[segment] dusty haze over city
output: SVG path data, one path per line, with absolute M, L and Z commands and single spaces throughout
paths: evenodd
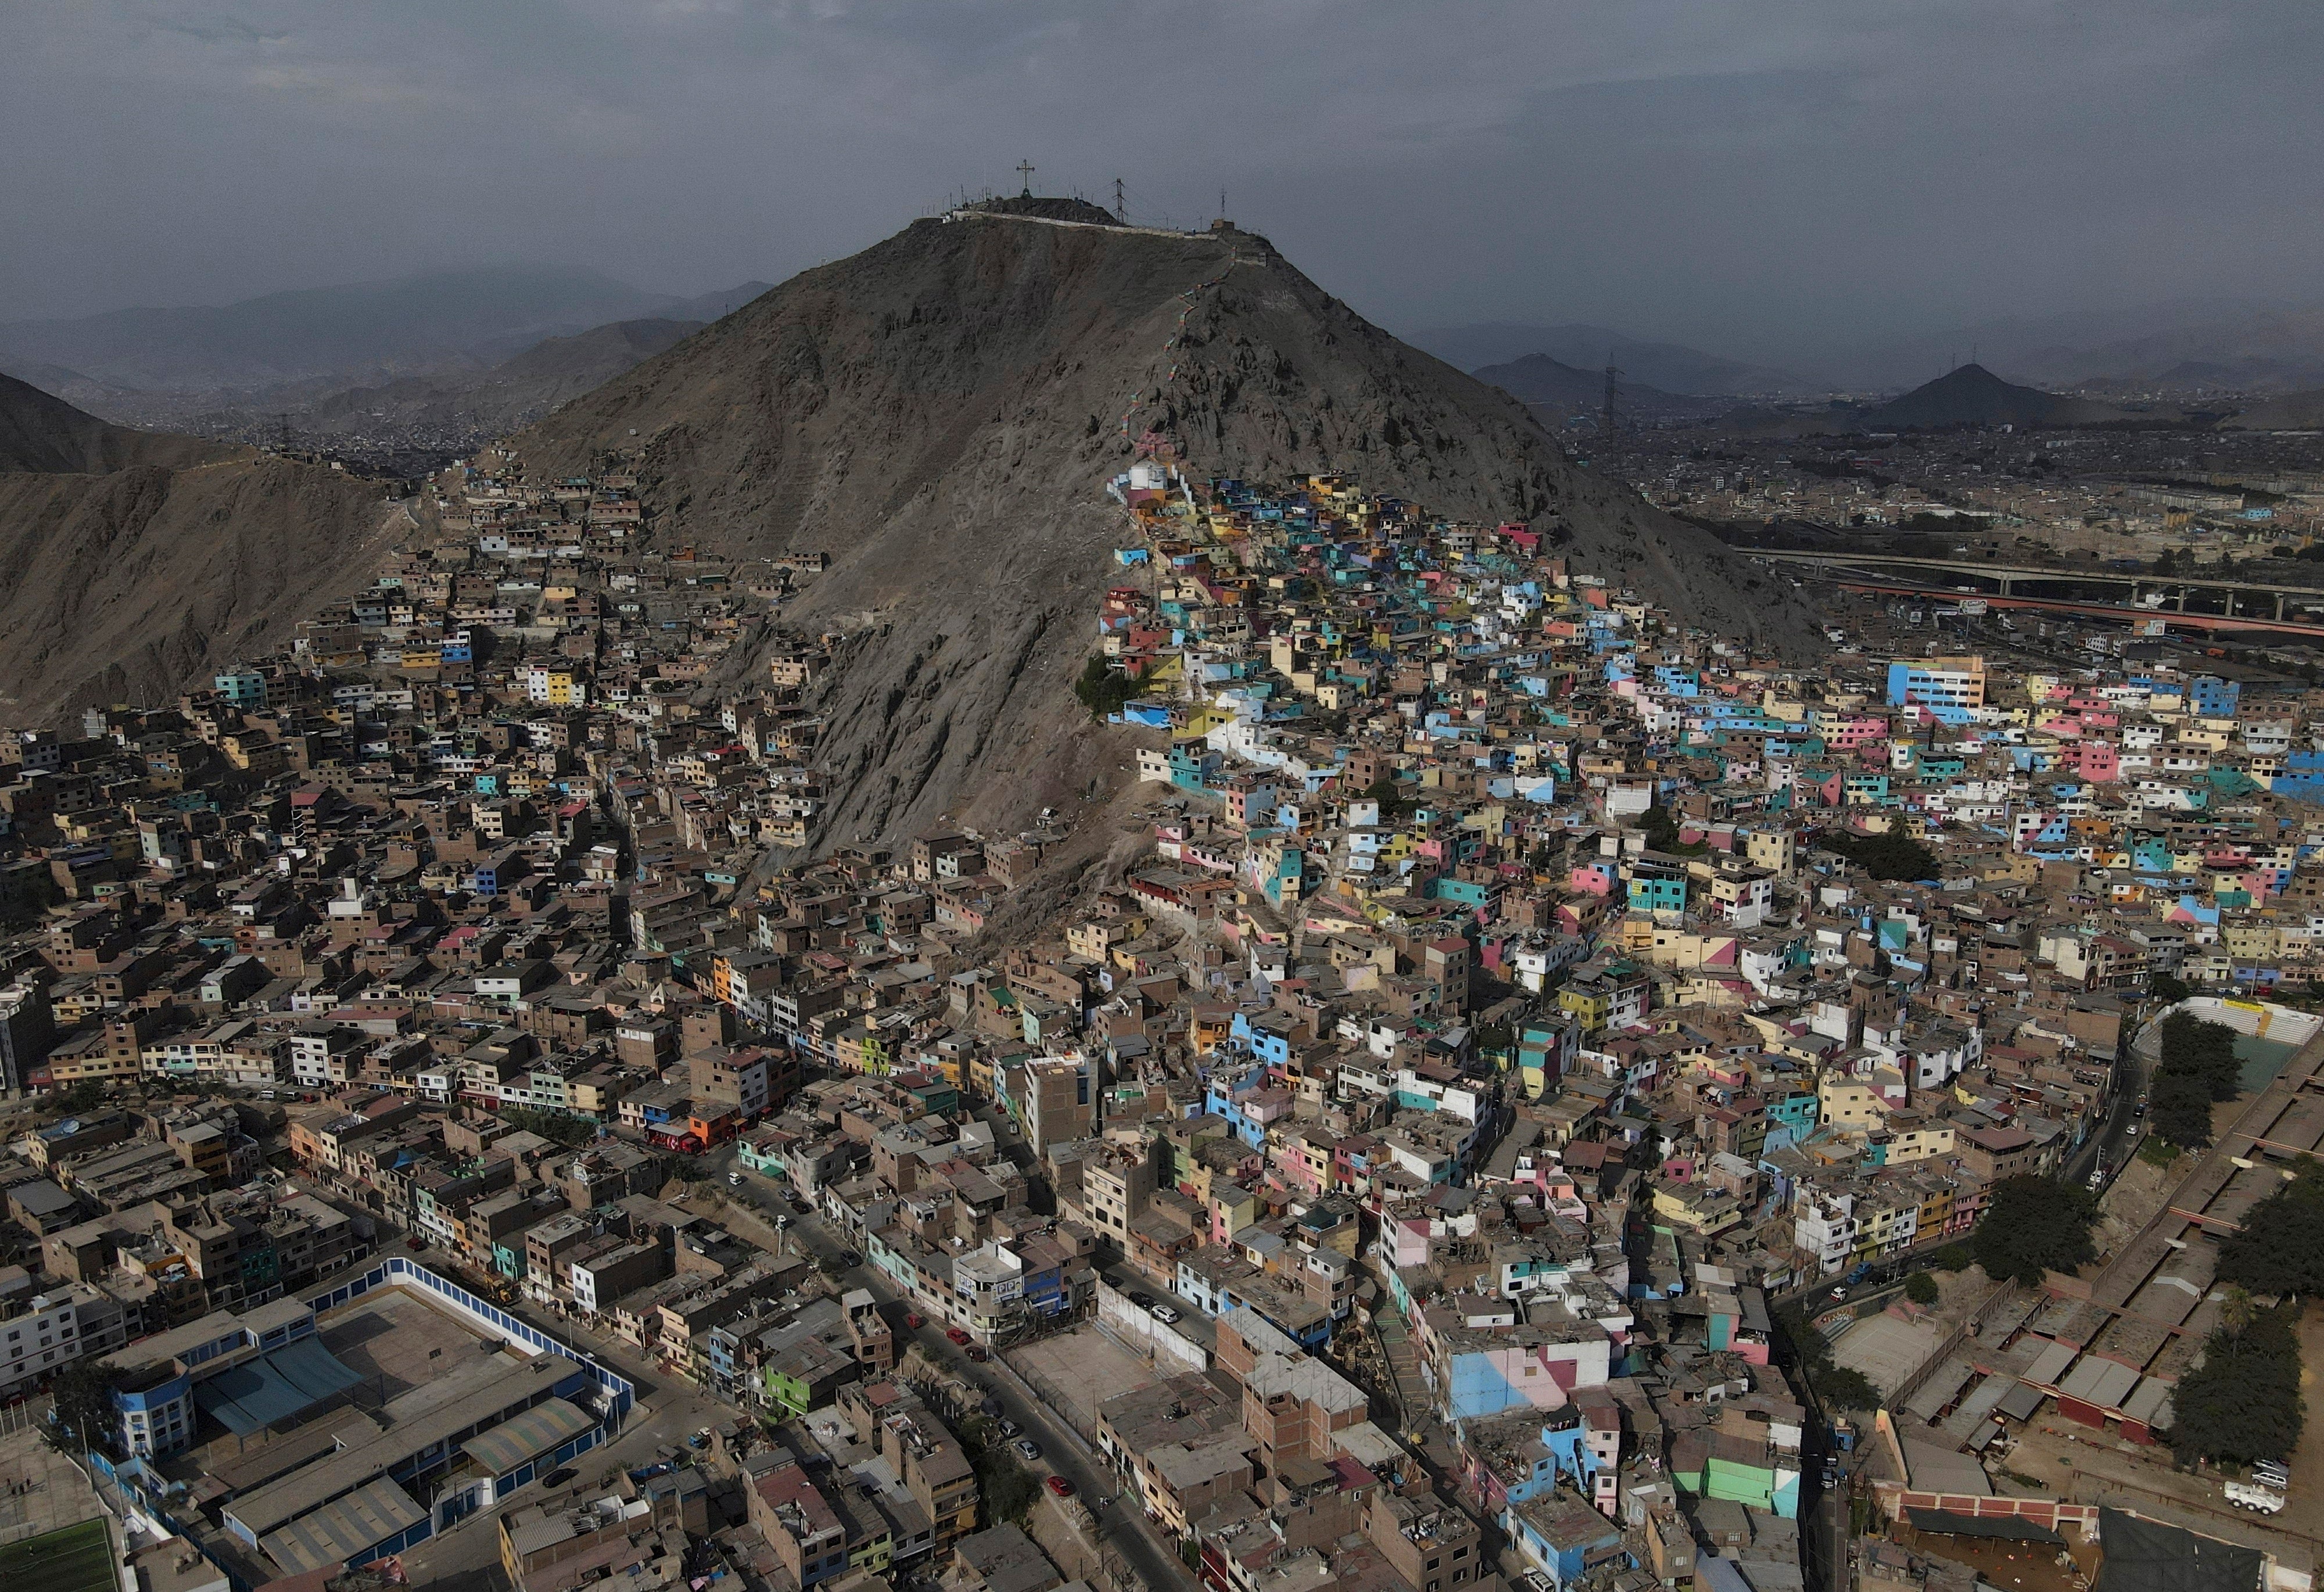
M 961 189 L 1014 189 L 1020 158 L 1038 167 L 1036 187 L 1111 203 L 1123 178 L 1133 217 L 1200 224 L 1226 204 L 1369 317 L 1401 333 L 1473 322 L 1591 323 L 1791 369 L 1917 381 L 1942 370 L 1950 330 L 2012 317 L 2139 310 L 2101 332 L 2122 336 L 2199 306 L 2201 313 L 2319 302 L 2324 112 L 2311 88 L 2324 16 L 2304 4 L 1925 4 L 1748 0 L 1740 4 L 1001 4 L 591 0 L 526 5 L 32 1 L 0 14 L 0 120 L 12 156 L 0 174 L 0 320 L 198 303 L 490 262 L 577 262 L 659 292 L 698 294 L 854 252 Z M 1848 354 L 1932 332 L 1938 341 L 1895 371 L 1846 369 Z

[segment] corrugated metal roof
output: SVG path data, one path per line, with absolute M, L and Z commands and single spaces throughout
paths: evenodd
M 2140 1373 L 2134 1367 L 2099 1356 L 2085 1356 L 2059 1386 L 2060 1395 L 2074 1399 L 2101 1410 L 2116 1409 L 2140 1379 Z
M 427 1513 L 396 1482 L 382 1477 L 346 1495 L 301 1516 L 262 1539 L 261 1547 L 285 1570 L 295 1574 L 332 1568 L 428 1518 Z
M 2046 1386 L 2056 1386 L 2080 1351 L 2076 1346 L 2052 1341 L 2040 1350 L 2023 1375 L 2024 1381 Z
M 595 1423 L 593 1418 L 566 1399 L 552 1398 L 464 1442 L 461 1450 L 495 1477 L 508 1474 L 587 1431 Z
M 193 1390 L 198 1405 L 239 1436 L 245 1436 L 293 1416 L 363 1380 L 361 1375 L 338 1361 L 318 1337 L 308 1337 L 279 1348 L 198 1382 Z

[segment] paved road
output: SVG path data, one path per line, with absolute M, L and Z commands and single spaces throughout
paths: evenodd
M 2109 1168 L 2118 1171 L 2136 1149 L 2138 1136 L 2129 1133 L 2145 1089 L 2145 1068 L 2142 1061 L 2132 1053 L 2129 1041 L 2138 1026 L 2140 1007 L 2124 1025 L 2117 1086 L 2108 1116 L 2103 1127 L 2070 1157 L 2061 1174 L 2067 1182 L 2084 1183 L 2092 1166 L 2101 1158 Z
M 1156 1534 L 1125 1482 L 1010 1370 L 998 1362 L 975 1365 L 932 1322 L 916 1330 L 903 1326 L 904 1297 L 885 1273 L 864 1264 L 844 1270 L 846 1285 L 866 1288 L 890 1303 L 898 1337 L 917 1341 L 929 1356 L 999 1400 L 1005 1415 L 1041 1445 L 1042 1458 L 1029 1467 L 1037 1473 L 1063 1475 L 1097 1514 L 1099 1536 L 1128 1562 L 1147 1587 L 1164 1592 L 1200 1592 L 1175 1551 Z M 719 1168 L 719 1192 L 761 1211 L 769 1220 L 778 1214 L 791 1218 L 781 1237 L 793 1251 L 835 1262 L 850 1250 L 820 1216 L 798 1216 L 769 1181 L 745 1173 L 742 1189 L 724 1184 L 724 1167 Z

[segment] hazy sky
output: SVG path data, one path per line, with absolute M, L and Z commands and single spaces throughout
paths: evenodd
M 1761 358 L 1967 319 L 2203 295 L 2321 302 L 2324 11 L 2311 1 L 1792 0 L 1541 0 L 1522 4 L 1198 0 L 7 0 L 0 23 L 0 318 L 191 302 L 484 262 L 570 261 L 672 292 L 770 279 L 871 244 L 959 188 L 1004 187 L 1029 157 L 1038 189 L 1105 196 L 1125 178 L 1135 218 L 1204 221 L 1219 202 L 1361 311 L 1395 329 L 1483 319 L 1593 320 Z

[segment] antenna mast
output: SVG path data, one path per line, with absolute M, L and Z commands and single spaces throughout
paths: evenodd
M 1617 380 L 1620 373 L 1610 360 L 1604 369 L 1604 381 L 1601 421 L 1601 434 L 1609 438 L 1615 433 Z
M 1126 207 L 1123 179 L 1117 178 L 1113 182 L 1115 203 L 1116 218 L 1126 223 Z

